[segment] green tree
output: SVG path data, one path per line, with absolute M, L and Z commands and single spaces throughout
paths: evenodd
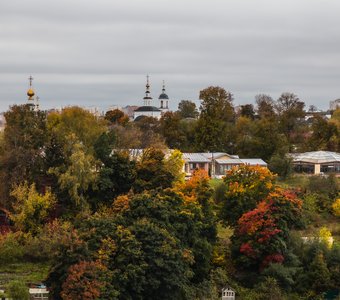
M 7 286 L 7 297 L 14 300 L 29 300 L 30 298 L 29 290 L 27 286 L 26 286 L 24 282 L 17 280 L 12 280 L 14 281 L 10 281 Z
M 319 294 L 328 290 L 327 289 L 331 287 L 331 275 L 328 268 L 322 252 L 318 252 L 314 257 L 314 258 L 310 264 L 307 271 L 304 275 L 304 280 L 300 283 L 303 283 L 314 291 L 318 294 Z
M 14 105 L 4 115 L 6 119 L 6 125 L 1 146 L 0 165 L 1 190 L 2 195 L 1 200 L 2 204 L 9 208 L 9 194 L 12 186 L 17 185 L 25 181 L 31 183 L 35 182 L 40 187 L 41 180 L 44 174 L 43 173 L 45 161 L 44 154 L 44 147 L 47 140 L 46 119 L 46 113 L 42 111 L 32 111 L 28 105 Z
M 335 124 L 324 119 L 323 117 L 316 115 L 313 119 L 311 131 L 312 133 L 310 137 L 306 142 L 306 149 L 311 151 L 316 150 L 320 150 L 337 151 L 339 135 L 338 130 Z
M 153 148 L 149 148 L 144 150 L 141 159 L 137 162 L 136 169 L 137 174 L 136 179 L 134 183 L 133 188 L 135 192 L 139 193 L 145 190 L 149 190 L 159 188 L 167 188 L 172 186 L 175 176 L 166 168 L 165 159 L 165 155 L 161 150 Z
M 93 146 L 98 138 L 102 133 L 106 131 L 107 127 L 105 121 L 97 117 L 93 114 L 79 107 L 69 107 L 65 108 L 60 112 L 54 112 L 48 115 L 48 128 L 51 133 L 53 133 L 58 140 L 63 145 L 67 145 L 68 140 L 71 135 L 79 142 L 84 145 L 86 151 L 93 151 Z
M 160 132 L 165 139 L 165 141 L 168 147 L 172 149 L 181 149 L 183 144 L 185 143 L 186 136 L 182 129 L 181 124 L 181 119 L 178 113 L 168 112 L 167 112 L 161 117 L 160 122 Z
M 225 151 L 230 149 L 230 143 L 232 140 L 232 124 L 234 120 L 234 111 L 232 103 L 233 98 L 231 93 L 226 91 L 220 87 L 214 87 L 212 86 L 200 91 L 201 106 L 200 109 L 201 111 L 197 126 L 199 129 L 196 134 L 197 150 L 202 151 Z
M 180 117 L 180 118 L 184 119 L 185 118 L 197 118 L 199 114 L 197 110 L 196 105 L 195 103 L 189 100 L 181 100 L 178 106 L 178 111 L 177 111 Z
M 269 168 L 273 173 L 278 174 L 279 178 L 286 179 L 292 172 L 292 159 L 283 151 L 279 151 L 272 156 L 269 162 Z
M 286 298 L 280 288 L 277 281 L 273 278 L 269 277 L 266 277 L 265 280 L 258 284 L 254 289 L 258 290 L 257 291 L 261 296 L 261 300 L 285 300 Z
M 94 206 L 98 206 L 98 204 L 102 203 L 111 204 L 115 198 L 119 195 L 129 192 L 136 178 L 136 166 L 135 161 L 130 161 L 129 154 L 125 152 L 115 152 L 107 157 L 103 160 L 103 164 L 100 168 L 99 174 L 97 180 L 96 188 L 93 192 L 94 194 L 91 200 Z
M 52 168 L 48 171 L 52 174 L 54 174 L 57 176 L 59 185 L 61 189 L 67 191 L 68 194 L 72 202 L 67 204 L 76 207 L 83 207 L 86 203 L 87 199 L 87 191 L 91 185 L 95 184 L 98 174 L 96 171 L 96 163 L 97 163 L 92 154 L 85 153 L 85 147 L 81 143 L 74 141 L 70 146 L 72 150 L 70 151 L 70 155 L 67 160 L 67 164 L 58 167 Z M 69 136 L 69 140 L 74 140 L 74 136 Z

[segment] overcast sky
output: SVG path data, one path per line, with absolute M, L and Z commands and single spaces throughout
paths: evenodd
M 340 0 L 137 0 L 60 0 L 56 1 L 40 0 L 1 0 L 0 5 L 0 111 L 8 110 L 9 105 L 26 103 L 29 74 L 34 77 L 34 88 L 41 101 L 42 108 L 60 107 L 67 105 L 96 106 L 103 110 L 111 106 L 142 105 L 145 88 L 146 74 L 150 74 L 151 92 L 156 106 L 163 79 L 166 83 L 167 92 L 172 101 L 171 108 L 176 109 L 180 99 L 198 100 L 199 91 L 211 85 L 218 85 L 234 93 L 234 105 L 254 103 L 255 94 L 266 93 L 277 99 L 282 92 L 295 92 L 308 107 L 313 104 L 322 109 L 327 109 L 330 101 L 340 97 Z

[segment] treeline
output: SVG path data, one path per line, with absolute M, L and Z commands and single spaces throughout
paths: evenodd
M 236 154 L 242 157 L 252 157 L 261 158 L 270 164 L 271 170 L 284 176 L 289 172 L 285 155 L 289 152 L 301 152 L 321 150 L 340 152 L 340 110 L 335 111 L 329 121 L 324 115 L 317 112 L 315 106 L 309 107 L 309 118 L 305 118 L 306 114 L 305 103 L 292 93 L 283 93 L 277 100 L 273 100 L 269 95 L 256 95 L 256 105 L 248 104 L 240 106 L 236 111 L 234 107 L 232 94 L 219 87 L 208 87 L 200 92 L 201 105 L 199 112 L 194 102 L 186 100 L 180 102 L 177 111 L 165 113 L 159 121 L 149 117 L 141 118 L 138 122 L 129 123 L 127 118 L 119 110 L 107 112 L 106 118 L 111 121 L 112 125 L 121 136 L 120 146 L 127 148 L 143 148 L 154 144 L 164 144 L 171 149 L 178 149 L 184 152 L 226 152 L 230 154 Z
M 298 147 L 294 139 L 303 121 L 300 117 L 294 117 L 296 123 L 288 136 L 281 130 L 283 114 L 277 113 L 273 102 L 265 115 L 245 116 L 246 107 L 237 115 L 233 108 L 231 94 L 220 88 L 211 87 L 201 92 L 202 107 L 199 115 L 192 102 L 181 102 L 178 112 L 165 114 L 160 121 L 147 118 L 131 123 L 120 111 L 109 111 L 104 118 L 99 118 L 78 107 L 71 107 L 55 112 L 32 111 L 28 106 L 13 106 L 5 115 L 7 123 L 0 142 L 1 208 L 7 210 L 12 223 L 10 230 L 0 236 L 0 263 L 7 264 L 23 261 L 46 262 L 51 266 L 46 280 L 54 299 L 219 299 L 222 286 L 228 285 L 235 289 L 239 299 L 317 299 L 330 290 L 336 292 L 340 284 L 340 247 L 338 243 L 329 244 L 330 231 L 324 228 L 305 243 L 298 232 L 316 223 L 322 223 L 323 218 L 336 218 L 339 214 L 339 187 L 336 177 L 311 177 L 305 186 L 298 188 L 283 188 L 277 184 L 275 175 L 266 168 L 244 166 L 230 171 L 221 183 L 212 188 L 210 179 L 206 173 L 198 170 L 190 180 L 184 181 L 182 170 L 183 163 L 180 151 L 167 152 L 167 146 L 185 151 L 223 151 L 234 153 L 240 150 L 238 142 L 240 124 L 249 124 L 244 128 L 255 128 L 260 124 L 271 124 L 266 131 L 253 129 L 265 140 L 273 136 L 271 157 L 286 147 Z M 257 137 L 244 135 L 252 150 L 257 149 Z M 143 153 L 133 159 L 127 149 L 144 148 Z M 177 141 L 178 145 L 171 145 L 166 135 Z M 328 126 L 337 128 L 333 120 L 325 121 Z M 274 138 L 273 128 L 281 132 Z M 305 141 L 298 140 L 301 147 Z

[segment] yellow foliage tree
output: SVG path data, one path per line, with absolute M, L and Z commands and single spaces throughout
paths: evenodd
M 333 214 L 338 217 L 340 217 L 340 198 L 339 198 L 337 199 L 336 199 L 332 205 Z
M 182 152 L 176 149 L 172 151 L 169 157 L 165 159 L 165 166 L 168 171 L 173 175 L 175 179 L 173 180 L 176 182 L 184 182 L 185 176 L 185 174 L 183 170 L 184 162 L 183 155 L 182 157 Z
M 21 230 L 25 232 L 29 232 L 33 234 L 37 233 L 48 218 L 51 210 L 54 206 L 56 202 L 55 196 L 51 193 L 50 189 L 47 189 L 44 194 L 38 193 L 34 184 L 30 185 L 26 182 L 17 186 L 12 190 L 11 194 L 16 200 L 13 206 L 14 212 L 9 216 L 14 222 L 16 227 Z
M 321 241 L 322 242 L 330 249 L 332 247 L 333 241 L 332 235 L 330 231 L 327 227 L 322 227 L 319 232 L 319 237 Z

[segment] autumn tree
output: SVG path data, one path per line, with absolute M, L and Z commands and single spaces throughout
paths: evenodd
M 205 89 L 200 92 L 201 105 L 200 109 L 201 111 L 197 126 L 198 130 L 196 136 L 196 146 L 199 151 L 228 151 L 230 147 L 232 124 L 234 120 L 234 111 L 232 103 L 233 98 L 231 93 L 226 91 L 220 87 L 214 87 L 212 86 Z
M 13 205 L 14 212 L 11 216 L 11 218 L 14 222 L 16 227 L 24 232 L 28 232 L 33 234 L 37 234 L 41 228 L 43 224 L 47 221 L 53 208 L 56 203 L 56 198 L 48 188 L 44 194 L 39 194 L 36 189 L 35 184 L 30 185 L 26 182 L 17 186 L 12 190 L 11 194 L 16 200 Z
M 270 172 L 267 168 L 256 166 L 241 165 L 227 172 L 226 176 L 224 178 L 224 182 L 226 186 L 225 198 L 221 205 L 220 217 L 225 224 L 235 226 L 242 215 L 248 211 L 254 209 L 259 202 L 260 202 L 275 188 L 274 183 L 275 175 Z
M 197 110 L 196 105 L 195 103 L 189 100 L 181 100 L 179 103 L 178 107 L 178 111 L 177 111 L 180 117 L 180 118 L 184 119 L 185 118 L 197 118 L 199 114 Z
M 31 183 L 35 182 L 40 186 L 41 180 L 44 174 L 43 173 L 45 161 L 44 152 L 44 148 L 48 137 L 46 125 L 46 112 L 42 111 L 32 111 L 28 105 L 14 105 L 4 114 L 6 121 L 6 125 L 4 132 L 1 148 L 0 165 L 0 171 L 2 200 L 2 204 L 9 207 L 9 194 L 13 185 L 17 185 L 25 181 Z
M 312 121 L 311 130 L 311 136 L 306 140 L 305 145 L 306 149 L 311 151 L 316 150 L 320 150 L 337 151 L 338 147 L 339 139 L 340 135 L 338 131 L 337 126 L 333 123 L 326 120 L 321 116 L 314 116 Z
M 68 271 L 68 275 L 65 281 L 62 286 L 61 296 L 63 300 L 93 300 L 98 299 L 101 295 L 101 289 L 104 285 L 100 277 L 104 277 L 103 274 L 106 268 L 97 262 L 90 262 L 82 261 L 77 264 L 71 266 Z
M 233 239 L 233 253 L 239 267 L 253 271 L 265 269 L 269 264 L 274 263 L 282 264 L 287 256 L 287 239 L 289 232 L 292 228 L 299 228 L 301 213 L 302 202 L 297 197 L 295 193 L 291 191 L 286 191 L 276 187 L 276 190 L 271 192 L 264 200 L 258 203 L 255 209 L 249 211 L 243 214 L 238 221 Z
M 129 118 L 124 112 L 119 109 L 113 109 L 115 110 L 110 110 L 105 113 L 105 119 L 109 121 L 112 124 L 118 124 L 124 126 L 129 122 Z
M 262 94 L 258 94 L 260 95 L 256 95 L 255 100 L 256 100 L 257 110 L 256 108 L 257 113 L 260 118 L 260 119 L 271 118 L 275 118 L 276 115 L 275 110 L 274 102 L 272 98 L 268 95 Z
M 70 136 L 72 136 L 79 142 L 84 145 L 85 149 L 91 150 L 97 139 L 107 129 L 105 120 L 100 119 L 90 112 L 83 109 L 79 107 L 74 106 L 65 108 L 60 112 L 53 112 L 48 115 L 48 128 L 51 133 L 54 133 L 55 136 L 62 145 L 67 145 L 67 142 Z
M 252 120 L 254 120 L 255 116 L 255 113 L 254 108 L 252 104 L 244 104 L 246 105 L 241 105 L 241 107 L 240 116 L 248 118 Z
M 301 140 L 298 134 L 298 129 L 301 122 L 300 121 L 305 115 L 304 108 L 305 104 L 298 98 L 298 96 L 292 93 L 282 93 L 278 99 L 275 107 L 279 117 L 279 123 L 281 132 L 285 134 L 287 138 L 290 143 Z
M 82 293 L 91 289 L 91 295 L 97 292 L 97 285 L 91 286 L 90 282 L 101 279 L 101 274 L 105 276 L 105 285 L 100 288 L 100 297 L 104 299 L 172 299 L 190 299 L 190 292 L 194 285 L 193 280 L 198 284 L 207 280 L 210 267 L 210 259 L 212 252 L 212 247 L 208 242 L 202 220 L 202 212 L 199 205 L 191 202 L 186 202 L 180 194 L 169 189 L 160 192 L 152 191 L 136 195 L 122 196 L 113 204 L 114 213 L 107 211 L 93 215 L 81 222 L 78 236 L 82 238 L 82 243 L 76 242 L 56 256 L 56 260 L 48 281 L 52 287 L 52 294 L 58 300 L 63 286 L 65 291 Z M 95 268 L 90 268 L 80 266 L 85 260 L 89 266 L 94 261 L 105 267 L 105 272 L 94 277 Z
M 157 118 L 145 116 L 141 116 L 140 118 L 135 120 L 134 122 L 134 126 L 139 129 L 141 133 L 140 142 L 141 146 L 140 147 L 144 149 L 145 148 L 153 147 L 160 148 L 165 147 L 164 139 L 159 132 L 160 132 L 160 122 Z

